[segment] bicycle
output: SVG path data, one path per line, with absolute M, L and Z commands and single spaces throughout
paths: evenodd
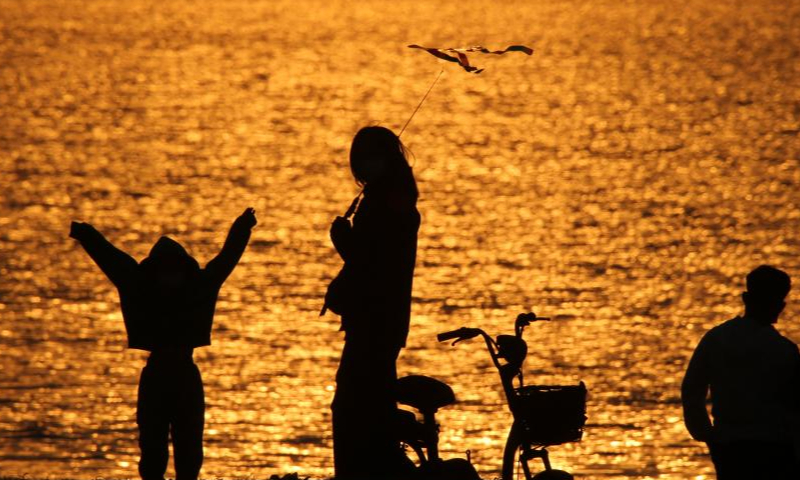
M 472 464 L 467 451 L 467 458 L 443 459 L 439 456 L 438 444 L 439 440 L 439 426 L 434 415 L 439 409 L 455 403 L 456 399 L 452 389 L 445 383 L 430 377 L 419 375 L 408 375 L 397 380 L 397 402 L 412 407 L 419 411 L 423 420 L 418 422 L 415 413 L 397 408 L 397 430 L 401 444 L 410 448 L 416 453 L 417 463 L 412 462 L 406 454 L 407 463 L 405 471 L 407 477 L 416 480 L 481 480 Z
M 553 469 L 550 463 L 547 447 L 581 440 L 586 419 L 586 402 L 587 390 L 583 381 L 576 385 L 524 385 L 522 365 L 527 355 L 527 344 L 522 337 L 523 330 L 533 322 L 550 319 L 530 313 L 519 314 L 515 322 L 515 335 L 499 335 L 495 341 L 482 329 L 465 327 L 437 335 L 437 339 L 441 342 L 455 339 L 453 344 L 479 336 L 483 337 L 494 364 L 498 370 L 507 402 L 513 417 L 513 421 L 504 449 L 502 467 L 502 480 L 512 480 L 515 465 L 518 461 L 522 468 L 526 480 L 572 480 L 573 476 L 566 471 Z M 528 461 L 542 459 L 545 469 L 532 477 Z M 519 387 L 514 387 L 513 381 L 517 377 Z

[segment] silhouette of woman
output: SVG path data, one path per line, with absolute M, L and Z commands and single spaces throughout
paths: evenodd
M 412 170 L 407 161 L 404 147 L 397 135 L 383 127 L 372 126 L 363 128 L 354 137 L 350 153 L 351 171 L 357 183 L 363 187 L 363 197 L 353 218 L 352 226 L 345 217 L 338 217 L 332 224 L 330 234 L 334 245 L 347 266 L 349 287 L 349 308 L 341 312 L 345 343 L 336 379 L 337 387 L 332 407 L 335 470 L 337 479 L 388 478 L 399 473 L 403 457 L 394 429 L 396 411 L 395 386 L 397 380 L 396 360 L 405 343 L 409 328 L 412 282 L 415 263 L 420 216 L 416 208 L 418 193 Z

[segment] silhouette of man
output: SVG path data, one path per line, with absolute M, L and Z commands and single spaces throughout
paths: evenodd
M 744 314 L 711 329 L 701 339 L 689 363 L 682 385 L 682 400 L 686 427 L 693 438 L 707 443 L 719 480 L 740 479 L 800 479 L 800 470 L 793 442 L 797 435 L 800 406 L 800 354 L 797 345 L 780 334 L 773 326 L 785 306 L 785 299 L 790 289 L 790 278 L 786 273 L 773 267 L 761 265 L 746 276 L 746 291 L 741 295 L 746 309 Z M 706 410 L 706 396 L 710 389 L 713 425 Z
M 180 244 L 167 237 L 161 237 L 144 260 L 138 264 L 133 258 L 115 247 L 88 223 L 72 222 L 70 236 L 79 241 L 89 255 L 119 291 L 122 312 L 130 348 L 149 351 L 150 355 L 140 377 L 137 405 L 137 418 L 141 456 L 138 471 L 143 480 L 163 480 L 169 457 L 168 447 L 170 435 L 172 439 L 176 480 L 197 480 L 203 462 L 204 394 L 200 373 L 192 358 L 193 349 L 209 345 L 215 305 L 220 288 L 238 262 L 249 240 L 251 230 L 256 224 L 255 210 L 249 208 L 234 221 L 221 252 L 202 269 Z

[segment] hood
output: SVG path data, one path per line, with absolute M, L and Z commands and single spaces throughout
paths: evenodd
M 153 246 L 147 258 L 141 261 L 141 265 L 144 267 L 152 268 L 164 265 L 170 265 L 185 269 L 189 273 L 200 270 L 198 262 L 187 252 L 183 246 L 174 240 L 166 236 L 162 236 Z

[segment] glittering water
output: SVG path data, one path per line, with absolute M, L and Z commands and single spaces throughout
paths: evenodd
M 208 408 L 204 477 L 261 477 L 294 471 L 318 477 L 333 475 L 329 407 L 342 338 L 332 317 L 319 318 L 320 296 L 339 264 L 326 236 L 329 222 L 356 194 L 346 166 L 347 148 L 356 128 L 374 122 L 399 129 L 441 67 L 436 59 L 404 45 L 530 44 L 537 53 L 479 59 L 486 72 L 475 77 L 450 66 L 403 137 L 414 154 L 423 214 L 411 336 L 399 364 L 400 373 L 432 374 L 452 385 L 461 402 L 441 412 L 443 452 L 447 458 L 470 450 L 484 478 L 496 476 L 509 419 L 495 374 L 480 344 L 437 345 L 435 333 L 467 324 L 501 334 L 525 308 L 559 319 L 529 329 L 528 380 L 563 383 L 585 380 L 590 389 L 589 424 L 583 443 L 553 448 L 553 463 L 587 478 L 708 478 L 714 475 L 702 446 L 689 440 L 681 422 L 678 387 L 687 358 L 703 330 L 737 313 L 742 274 L 762 262 L 775 263 L 800 279 L 800 84 L 800 4 L 786 1 L 627 1 L 449 2 L 241 1 L 0 1 L 0 345 L 0 474 L 82 478 L 136 476 L 135 388 L 144 356 L 126 349 L 116 293 L 67 234 L 70 219 L 89 221 L 137 258 L 142 258 L 161 233 L 176 236 L 203 264 L 215 255 L 233 218 L 250 204 L 258 209 L 260 223 L 242 262 L 221 291 L 212 346 L 195 353 L 205 379 Z M 779 327 L 797 342 L 800 337 L 796 299 Z

